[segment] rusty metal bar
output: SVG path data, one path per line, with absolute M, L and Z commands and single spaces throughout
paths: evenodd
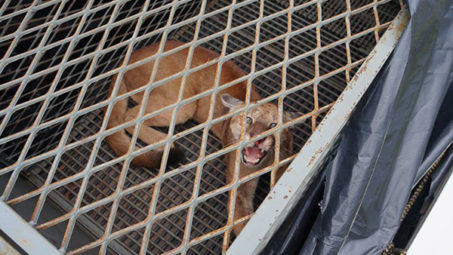
M 370 84 L 373 78 L 378 72 L 383 65 L 395 46 L 409 19 L 409 15 L 407 9 L 403 8 L 392 24 L 378 43 L 358 72 L 348 85 L 336 103 L 307 142 L 290 166 L 288 170 L 274 188 L 272 192 L 272 197 L 268 196 L 267 198 L 229 249 L 227 254 L 236 254 L 240 253 L 249 254 L 258 254 L 289 212 L 300 196 L 307 187 L 311 179 L 316 173 L 324 157 L 330 149 L 355 106 Z
M 2 215 L 2 219 L 0 222 L 0 230 L 7 234 L 10 238 L 18 244 L 23 250 L 29 254 L 40 254 L 41 251 L 46 251 L 46 254 L 56 254 L 63 254 L 59 251 L 33 228 L 26 222 L 12 209 L 6 204 L 2 201 L 0 201 L 0 215 Z
M 351 0 L 347 0 L 345 9 L 323 18 L 330 10 L 323 5 L 328 2 L 315 0 L 299 4 L 292 1 L 199 1 L 145 1 L 140 6 L 130 1 L 115 0 L 99 3 L 92 1 L 76 6 L 68 0 L 54 0 L 41 3 L 37 1 L 12 10 L 10 1 L 0 6 L 0 20 L 13 20 L 0 30 L 19 25 L 0 39 L 0 47 L 6 53 L 0 61 L 0 78 L 9 77 L 0 87 L 0 100 L 4 96 L 3 92 L 15 91 L 0 110 L 0 154 L 14 148 L 17 158 L 0 167 L 0 177 L 9 179 L 6 189 L 1 190 L 6 204 L 11 206 L 36 198 L 35 208 L 29 220 L 34 229 L 44 231 L 67 221 L 64 237 L 58 245 L 63 253 L 78 254 L 96 248 L 103 255 L 112 249 L 120 254 L 153 253 L 183 254 L 197 252 L 196 247 L 211 253 L 226 252 L 231 241 L 230 234 L 233 226 L 249 220 L 251 215 L 238 219 L 233 218 L 237 188 L 247 181 L 258 178 L 270 178 L 264 186 L 273 187 L 276 181 L 275 170 L 293 160 L 295 155 L 283 160 L 279 159 L 279 135 L 276 136 L 275 156 L 278 162 L 243 178 L 239 178 L 239 161 L 236 161 L 234 182 L 226 184 L 222 176 L 224 167 L 219 158 L 228 153 L 241 150 L 248 141 L 241 141 L 225 148 L 218 147 L 219 141 L 207 133 L 213 125 L 242 112 L 275 100 L 279 110 L 303 108 L 303 114 L 293 121 L 282 123 L 255 138 L 257 140 L 286 128 L 296 126 L 295 138 L 302 144 L 317 126 L 319 119 L 331 109 L 344 81 L 334 80 L 344 73 L 348 82 L 350 73 L 364 62 L 364 57 L 353 58 L 354 49 L 353 41 L 385 29 L 391 24 L 387 21 L 356 31 L 351 26 L 351 16 L 372 9 L 377 20 L 380 5 L 388 4 L 391 0 L 376 0 L 353 9 Z M 117 158 L 102 142 L 104 137 L 127 127 L 134 127 L 136 132 L 144 121 L 168 110 L 173 110 L 168 140 L 137 147 L 137 132 L 132 135 L 132 144 L 127 154 Z M 191 155 L 201 155 L 167 172 L 165 159 L 157 172 L 145 172 L 130 165 L 130 160 L 138 154 L 163 146 L 166 159 L 171 143 L 183 140 L 182 147 Z M 212 117 L 216 94 L 223 89 L 245 81 L 248 87 L 245 107 L 215 119 Z M 181 78 L 183 82 L 178 102 L 150 113 L 144 113 L 144 106 L 149 100 L 147 92 L 171 80 Z M 177 108 L 206 96 L 212 98 L 208 122 L 186 125 L 182 130 L 174 125 Z M 106 123 L 115 102 L 145 92 L 138 118 L 106 131 Z M 217 64 L 217 79 L 212 89 L 186 99 L 182 98 L 186 76 L 213 64 Z M 125 72 L 150 61 L 156 61 L 149 85 L 118 96 L 118 85 Z M 160 58 L 186 48 L 190 50 L 185 69 L 165 79 L 153 82 Z M 248 72 L 245 76 L 220 87 L 218 76 L 225 61 L 232 61 Z M 219 57 L 202 65 L 189 69 L 194 49 L 200 45 L 211 47 L 219 53 Z M 132 64 L 128 62 L 133 49 L 157 41 L 161 42 L 158 54 Z M 81 224 L 93 233 L 93 241 L 80 247 L 71 248 L 70 244 L 76 224 Z M 57 201 L 63 211 L 59 217 L 42 220 L 42 211 L 50 200 Z M 51 135 L 48 150 L 35 151 L 35 140 L 44 145 L 47 140 L 39 135 L 46 130 L 64 124 L 59 134 Z M 327 38 L 322 34 L 325 28 L 345 21 L 346 36 L 331 35 Z M 11 196 L 18 178 L 28 179 L 35 186 L 32 190 Z M 163 53 L 163 46 L 167 38 L 186 41 L 181 47 Z M 250 102 L 250 91 L 252 83 L 266 96 L 258 102 Z M 315 46 L 294 45 L 294 38 L 306 34 L 305 39 L 316 41 Z M 110 98 L 104 92 L 112 75 L 119 75 Z M 300 20 L 304 12 L 314 6 L 317 14 L 313 21 Z M 16 51 L 16 46 L 27 38 L 33 46 L 24 51 Z M 217 210 L 219 216 L 212 219 L 212 223 L 200 223 L 200 217 L 213 217 L 212 210 Z M 60 61 L 47 58 L 42 55 L 55 48 Z M 147 18 L 159 23 L 156 29 L 144 29 Z M 56 38 L 54 32 L 58 29 L 72 31 L 64 38 Z M 38 80 L 36 88 L 48 88 L 44 93 L 29 90 L 33 80 Z M 22 114 L 35 105 L 40 105 L 32 117 Z M 328 53 L 336 55 L 328 63 L 322 62 L 321 56 Z M 64 103 L 52 105 L 63 97 L 72 104 L 68 110 Z M 48 10 L 51 14 L 46 17 L 35 16 L 36 11 Z M 94 49 L 92 36 L 101 33 Z M 90 98 L 93 88 L 98 89 L 95 99 Z M 31 121 L 23 130 L 18 123 Z M 85 47 L 75 47 L 83 40 L 87 41 Z M 14 62 L 19 66 L 16 71 L 9 68 Z M 25 138 L 23 144 L 10 144 Z M 55 73 L 50 83 L 44 80 Z M 50 110 L 58 112 L 52 116 L 47 115 Z M 136 195 L 143 191 L 148 191 L 145 196 Z M 345 53 L 337 49 L 346 46 Z M 161 204 L 166 200 L 171 201 L 169 205 Z M 89 22 L 96 25 L 86 28 Z

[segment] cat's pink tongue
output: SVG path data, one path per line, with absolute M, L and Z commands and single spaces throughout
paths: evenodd
M 253 161 L 254 161 L 261 158 L 264 154 L 261 150 L 260 148 L 256 147 L 246 147 L 245 149 L 245 153 L 248 160 Z

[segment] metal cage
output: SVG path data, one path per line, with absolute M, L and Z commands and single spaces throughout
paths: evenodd
M 210 123 L 197 123 L 193 121 L 163 130 L 171 136 L 163 145 L 174 141 L 186 151 L 187 157 L 181 164 L 168 170 L 138 168 L 129 164 L 131 155 L 117 157 L 104 140 L 107 133 L 105 120 L 115 99 L 107 93 L 113 76 L 130 68 L 123 60 L 135 49 L 171 39 L 186 42 L 185 47 L 201 46 L 217 52 L 222 56 L 216 62 L 231 60 L 248 74 L 240 79 L 252 81 L 266 102 L 274 102 L 284 109 L 301 112 L 301 116 L 286 126 L 293 125 L 295 152 L 299 151 L 334 104 L 401 9 L 402 3 L 388 0 L 272 1 L 257 0 L 233 1 L 98 0 L 80 1 L 58 0 L 6 0 L 0 6 L 0 190 L 2 201 L 59 250 L 71 254 L 87 253 L 146 254 L 219 254 L 226 251 L 231 241 L 231 226 L 247 219 L 233 219 L 227 209 L 238 184 L 252 178 L 261 178 L 254 202 L 257 208 L 275 184 L 273 171 L 277 166 L 294 159 L 296 155 L 229 185 L 225 180 L 223 155 L 244 145 L 240 144 L 228 150 L 221 150 L 220 140 L 206 131 Z M 154 148 L 137 143 L 142 151 Z

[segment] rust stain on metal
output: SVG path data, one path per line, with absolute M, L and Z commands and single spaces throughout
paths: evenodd
M 0 242 L 4 244 L 1 245 L 0 251 L 0 255 L 19 255 L 20 253 L 12 246 L 5 240 L 0 236 Z
M 409 20 L 409 15 L 404 15 L 406 16 L 404 20 L 401 22 L 397 22 L 399 23 L 395 26 L 391 26 L 387 29 L 389 30 L 391 30 L 395 29 L 400 33 L 402 33 L 405 29 L 407 26 L 407 24 Z
M 23 239 L 22 242 L 25 246 L 30 247 L 30 244 L 28 240 L 27 239 Z
M 314 92 L 314 98 L 315 110 L 310 113 L 299 117 L 298 120 L 294 120 L 290 121 L 290 124 L 293 125 L 306 118 L 312 118 L 313 127 L 312 131 L 323 128 L 324 122 L 322 122 L 317 126 L 317 121 L 320 113 L 322 113 L 324 106 L 320 108 L 318 101 L 318 97 L 323 94 L 318 91 L 318 87 L 321 82 L 333 75 L 337 75 L 333 72 L 322 75 L 320 75 L 320 65 L 322 68 L 322 63 L 320 59 L 320 55 L 333 49 L 337 43 L 346 43 L 346 55 L 348 64 L 342 67 L 335 70 L 338 74 L 346 69 L 347 75 L 347 80 L 349 80 L 349 72 L 351 68 L 355 68 L 355 66 L 358 66 L 359 62 L 357 61 L 357 65 L 351 65 L 351 58 L 349 46 L 349 41 L 351 41 L 351 28 L 349 22 L 349 16 L 345 12 L 334 16 L 329 19 L 322 18 L 322 4 L 319 0 L 316 5 L 317 5 L 317 23 L 313 27 L 307 26 L 305 27 L 308 32 L 308 29 L 316 28 L 316 46 L 313 50 L 309 55 L 304 56 L 304 58 L 313 57 L 314 55 L 314 76 L 312 80 L 299 85 L 303 90 L 303 86 L 313 86 Z M 112 240 L 116 238 L 115 236 L 122 236 L 121 231 L 125 234 L 143 227 L 144 221 L 148 222 L 148 220 L 155 224 L 153 221 L 156 221 L 162 219 L 166 219 L 175 212 L 178 212 L 186 210 L 186 208 L 194 202 L 197 197 L 200 198 L 201 196 L 204 200 L 200 200 L 199 202 L 205 201 L 208 198 L 217 196 L 214 190 L 210 192 L 206 193 L 205 192 L 203 196 L 193 192 L 191 199 L 187 201 L 178 205 L 173 206 L 162 212 L 155 214 L 148 214 L 144 220 L 136 224 L 131 225 L 124 227 L 117 231 L 112 233 L 106 233 L 106 235 L 91 243 L 74 251 L 73 254 L 80 253 L 88 250 L 99 245 L 107 240 L 107 236 L 109 238 L 113 236 Z M 228 224 L 220 228 L 210 232 L 197 238 L 190 240 L 190 235 L 191 227 L 188 227 L 189 239 L 185 235 L 183 245 L 180 246 L 174 249 L 174 253 L 180 252 L 184 249 L 183 253 L 191 246 L 186 243 L 192 244 L 206 240 L 214 236 L 221 235 L 225 234 L 222 251 L 225 252 L 228 247 L 230 243 L 230 234 L 232 230 L 231 227 L 244 222 L 251 218 L 252 214 L 241 219 L 234 219 L 234 212 L 228 212 Z M 72 210 L 60 216 L 50 220 L 38 226 L 35 226 L 35 229 L 39 230 L 43 230 L 49 228 L 67 220 L 74 216 L 76 216 L 81 212 L 83 213 L 89 209 L 85 209 L 91 207 L 93 208 L 89 210 L 95 210 L 100 214 L 99 210 L 103 207 L 109 205 L 109 204 L 118 192 L 123 193 L 121 186 L 113 184 L 117 191 L 110 195 L 106 195 L 104 199 L 91 202 L 87 205 L 74 206 Z M 70 200 L 74 197 L 77 199 L 83 200 L 83 193 L 76 195 L 72 192 L 80 188 L 80 183 L 76 184 L 78 182 L 71 182 L 74 180 L 78 180 L 78 178 L 87 179 L 92 177 L 83 175 L 77 174 L 67 178 L 68 179 L 62 179 L 52 183 L 52 185 L 45 185 L 44 188 L 37 189 L 34 193 L 30 192 L 28 196 L 33 196 L 30 194 L 43 194 L 49 190 L 55 190 L 59 187 L 66 187 L 66 190 L 61 192 L 61 194 L 66 200 Z M 334 43 L 323 45 L 322 40 L 321 29 L 323 25 L 327 23 L 338 19 L 342 19 L 343 17 L 346 19 L 347 33 L 347 37 Z M 213 120 L 212 118 L 207 122 L 203 123 L 191 128 L 190 132 L 176 132 L 176 134 L 173 133 L 173 140 L 179 139 L 185 137 L 190 134 L 194 134 L 194 132 L 208 130 L 209 128 L 208 124 L 213 124 Z M 368 60 L 376 55 L 376 51 L 372 51 L 367 58 L 363 63 L 360 69 L 350 82 L 358 82 L 359 75 L 367 75 L 371 70 L 371 65 L 368 71 L 367 66 L 371 62 Z M 107 134 L 108 128 L 104 130 L 103 127 L 98 135 L 88 135 L 88 137 L 82 138 L 77 143 L 77 145 L 71 145 L 73 149 L 77 146 L 81 146 L 86 143 L 90 143 L 103 135 Z M 222 148 L 223 152 L 216 152 L 213 157 L 208 158 L 209 160 L 218 158 L 230 149 L 234 152 L 237 158 L 240 153 L 240 145 L 237 143 L 230 147 Z M 316 160 L 320 158 L 320 154 L 324 152 L 329 148 L 328 144 L 321 148 L 316 151 L 309 162 L 307 166 L 313 165 Z M 90 111 L 99 109 L 104 106 L 107 109 L 118 102 L 118 99 L 115 103 L 113 93 L 109 98 L 109 104 L 101 103 L 105 105 L 103 106 L 99 104 L 94 105 Z M 407 20 L 406 22 L 402 22 L 395 26 L 391 26 L 388 30 L 396 30 L 401 33 L 406 28 Z M 372 8 L 375 14 L 376 22 L 376 31 L 375 29 L 376 38 L 379 39 L 378 28 L 381 27 L 379 22 L 378 15 L 378 8 Z M 264 74 L 251 72 L 251 74 L 246 77 L 248 82 L 248 89 L 250 92 L 251 81 L 257 77 Z M 158 176 L 152 178 L 157 181 L 153 182 L 149 182 L 149 185 L 152 185 L 159 180 L 165 181 L 170 179 L 171 175 L 163 175 L 163 176 L 159 174 Z M 163 189 L 154 189 L 152 197 L 149 200 L 154 202 L 154 201 L 158 200 L 158 196 L 164 192 Z M 222 52 L 223 56 L 214 59 L 216 60 L 211 64 L 216 64 L 220 67 L 225 59 L 225 48 Z M 26 194 L 25 194 L 20 197 L 11 201 L 7 203 L 11 205 L 17 204 L 27 199 Z M 125 211 L 123 212 L 134 215 L 137 214 L 139 209 L 135 207 L 129 207 L 123 210 Z M 64 173 L 73 170 L 69 167 L 66 168 L 66 164 L 61 164 L 61 166 L 57 168 L 57 172 Z M 286 55 L 284 62 L 280 61 L 285 70 L 291 65 L 296 64 L 296 62 L 289 62 Z M 212 96 L 216 93 L 214 89 L 211 89 L 208 94 L 203 95 L 203 97 L 211 96 L 211 100 L 210 104 L 214 105 L 215 97 Z M 193 99 L 188 98 L 188 99 L 179 100 L 177 104 L 179 107 L 196 99 L 193 96 Z M 143 186 L 139 188 L 137 184 L 137 188 L 132 188 L 128 189 L 128 193 L 124 193 L 126 198 L 126 195 L 131 194 L 136 191 L 142 190 L 145 187 Z M 63 244 L 67 244 L 73 232 L 69 232 L 64 234 L 63 239 Z M 200 150 L 204 153 L 203 157 L 198 157 L 200 158 L 193 162 L 200 164 L 203 162 L 208 163 L 204 161 L 201 158 L 209 156 L 207 152 L 202 149 Z M 118 181 L 119 184 L 121 179 L 121 183 L 126 180 L 129 181 L 128 177 L 124 173 L 122 169 Z M 292 188 L 299 188 L 290 186 L 285 188 L 287 188 L 286 194 L 283 194 L 283 199 L 288 199 L 289 195 L 286 195 L 292 193 Z M 267 47 L 259 41 L 258 34 L 255 34 L 255 44 L 252 46 Z M 153 112 L 155 113 L 143 114 L 139 115 L 147 119 L 156 116 L 158 111 Z M 31 246 L 31 239 L 25 240 L 20 240 L 25 248 Z M 138 93 L 144 94 L 146 92 L 142 90 L 141 91 L 137 90 L 136 92 L 130 93 L 129 97 L 125 97 L 120 100 L 127 100 L 127 98 L 132 98 L 133 94 Z M 201 138 L 201 144 L 209 144 L 208 136 L 202 135 Z M 258 178 L 263 172 L 268 171 L 264 169 L 256 172 L 250 179 L 254 178 Z M 291 36 L 296 35 L 288 31 L 288 33 L 282 34 L 280 38 L 280 35 L 278 39 L 279 41 L 287 36 Z M 41 211 L 41 207 L 37 206 L 33 209 L 33 214 L 39 215 Z M 161 141 L 149 145 L 169 146 L 165 142 Z M 273 194 L 269 193 L 268 199 L 270 200 L 278 194 L 274 189 Z M 271 186 L 275 185 L 274 184 L 275 175 L 276 171 L 272 170 L 272 176 Z M 85 100 L 82 93 L 82 97 L 78 97 L 76 104 L 79 108 L 82 98 Z M 176 78 L 181 78 L 182 76 L 186 76 L 190 73 L 185 73 L 181 71 Z M 343 102 L 345 99 L 342 94 L 338 97 L 337 102 Z M 223 35 L 224 41 L 228 40 L 229 33 L 225 32 Z M 197 180 L 201 179 L 201 173 L 197 171 L 195 178 Z M 352 107 L 343 118 L 347 119 L 353 109 Z M 216 76 L 215 86 L 218 88 L 220 81 L 218 80 L 218 76 Z M 127 125 L 136 125 L 130 121 L 124 124 L 128 124 L 121 128 L 125 129 Z M 177 170 L 180 171 L 172 176 L 182 175 L 183 171 L 187 170 Z M 274 168 L 279 164 L 276 160 L 270 167 Z M 299 90 L 289 90 L 285 91 L 289 94 L 290 93 L 294 93 Z M 107 218 L 107 222 L 115 224 L 117 223 L 111 221 L 115 219 Z M 102 169 L 96 170 L 99 169 L 93 166 L 93 169 L 97 172 L 101 173 Z M 195 42 L 202 42 L 195 38 L 193 44 L 189 47 L 195 46 Z M 104 110 L 106 111 L 98 117 L 106 118 L 102 116 L 107 114 L 108 110 Z M 350 87 L 352 86 L 347 86 L 343 91 L 354 89 Z M 245 53 L 241 53 L 238 50 L 238 54 L 234 56 L 235 58 Z M 308 145 L 313 142 L 310 138 L 305 145 Z M 49 151 L 55 154 L 57 152 L 57 148 Z M 197 183 L 195 188 L 201 189 L 200 183 Z M 289 168 L 285 171 L 290 172 L 294 170 L 293 168 Z M 233 184 L 227 184 L 222 187 L 231 187 Z M 32 162 L 34 164 L 31 160 L 24 160 L 22 163 Z M 256 61 L 254 58 L 251 65 L 254 66 Z M 59 121 L 54 123 L 59 123 L 62 121 L 55 117 L 55 120 Z M 187 221 L 190 219 L 191 215 L 189 213 L 187 216 Z M 117 207 L 118 217 L 120 212 L 119 209 L 122 207 Z M 254 20 L 247 22 L 252 25 L 255 21 Z M 69 145 L 61 147 L 66 150 L 69 146 Z M 351 13 L 350 6 L 346 12 Z M 167 110 L 164 109 L 160 110 L 161 112 L 165 110 L 166 111 L 171 109 L 167 107 Z M 219 74 L 221 69 L 220 68 L 215 72 Z M 234 194 L 233 190 L 229 190 L 230 194 Z M 145 197 L 141 197 L 144 201 L 148 201 Z M 233 200 L 229 200 L 229 204 L 234 203 Z M 118 70 L 115 74 L 122 75 Z M 268 134 L 279 132 L 275 130 Z M 55 162 L 54 164 L 64 162 L 61 159 L 60 162 Z M 116 85 L 116 89 L 118 89 L 119 81 Z M 123 47 L 118 44 L 114 47 Z M 81 110 L 78 108 L 74 108 L 75 111 Z M 195 213 L 192 213 L 192 216 L 196 218 Z M 24 84 L 27 82 L 23 79 L 22 83 Z M 276 148 L 278 150 L 279 143 L 277 143 Z M 76 158 L 76 154 L 72 155 L 70 156 Z M 90 160 L 94 158 L 91 157 L 97 157 L 96 156 L 90 156 Z M 277 98 L 275 93 L 272 98 Z M 234 113 L 234 115 L 241 114 L 239 111 L 238 113 Z M 279 208 L 274 211 L 279 213 Z M 184 88 L 184 82 L 180 85 Z M 329 114 L 333 107 L 331 107 L 328 113 Z M 88 192 L 88 188 L 85 187 L 86 192 Z M 188 57 L 188 61 L 191 61 L 190 57 Z M 121 68 L 125 69 L 124 64 Z M 286 75 L 285 80 L 281 79 L 286 83 Z M 244 106 L 241 111 L 246 109 Z M 262 7 L 261 8 L 260 12 L 263 12 Z M 247 51 L 253 49 L 251 48 L 247 49 Z M 89 70 L 92 71 L 92 65 Z M 162 33 L 163 29 L 158 33 Z M 29 55 L 33 53 L 31 53 L 25 53 Z M 47 72 L 51 72 L 50 68 Z M 72 88 L 71 84 L 68 88 Z M 114 165 L 106 165 L 109 167 Z M 291 17 L 290 12 L 289 15 L 288 17 Z M 20 102 L 19 106 L 23 104 Z M 121 162 L 117 162 L 122 164 L 123 160 Z M 121 25 L 125 24 L 124 21 Z M 201 15 L 200 18 L 205 15 Z M 128 67 L 132 67 L 129 64 Z M 171 139 L 168 136 L 167 139 Z M 54 154 L 48 154 L 52 156 Z M 16 165 L 12 165 L 13 168 Z M 155 218 L 154 216 L 160 216 Z M 274 218 L 278 218 L 275 215 Z M 272 226 L 272 223 L 268 225 Z M 261 238 L 259 241 L 263 241 Z M 231 199 L 232 195 L 229 196 Z M 83 63 L 79 61 L 78 63 Z M 283 96 L 287 96 L 282 94 L 281 94 Z M 95 126 L 100 128 L 100 126 Z M 246 104 L 249 106 L 249 103 Z M 82 113 L 86 114 L 87 112 Z M 69 116 L 70 114 L 65 115 Z M 234 180 L 237 181 L 237 178 Z M 189 22 L 188 20 L 185 22 Z M 367 33 L 369 32 L 363 31 Z M 212 110 L 212 106 L 210 109 Z M 219 121 L 215 123 L 219 123 Z M 123 178 L 122 176 L 126 176 Z
M 228 232 L 227 237 L 227 242 L 223 242 L 222 247 L 222 251 L 226 251 L 228 249 L 230 240 L 230 235 Z
M 339 98 L 338 96 L 338 99 L 335 101 L 338 103 L 340 103 L 344 101 L 343 93 L 342 96 L 341 94 Z
M 316 158 L 316 155 L 313 155 L 310 160 L 307 166 L 308 168 Z
M 324 126 L 324 122 L 320 122 L 322 123 L 318 124 L 316 129 L 319 129 L 323 127 Z
M 319 156 L 319 155 L 327 149 L 328 145 L 327 144 L 325 145 L 316 151 L 312 157 L 311 158 L 308 164 L 307 163 L 307 167 L 310 167 L 313 163 Z

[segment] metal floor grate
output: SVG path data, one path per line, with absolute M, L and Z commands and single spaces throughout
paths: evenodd
M 128 193 L 120 196 L 115 218 L 110 219 L 114 201 L 109 200 L 120 182 L 123 162 L 108 164 L 117 157 L 105 142 L 96 150 L 96 135 L 100 132 L 104 114 L 101 103 L 106 100 L 113 73 L 108 71 L 119 66 L 128 48 L 131 37 L 139 38 L 133 47 L 138 48 L 160 41 L 163 31 L 168 31 L 168 38 L 186 42 L 193 40 L 201 8 L 206 5 L 198 35 L 202 46 L 221 53 L 223 41 L 227 38 L 226 56 L 250 74 L 255 42 L 256 24 L 260 21 L 259 46 L 256 51 L 255 75 L 253 82 L 263 97 L 271 96 L 280 91 L 283 81 L 290 92 L 284 98 L 284 109 L 301 112 L 307 116 L 292 129 L 295 137 L 295 153 L 300 149 L 343 90 L 400 9 L 400 4 L 388 0 L 376 1 L 290 1 L 294 8 L 288 20 L 289 1 L 236 1 L 234 11 L 230 12 L 231 3 L 227 1 L 181 1 L 177 4 L 172 1 L 151 1 L 140 27 L 136 30 L 145 1 L 34 1 L 7 1 L 0 6 L 0 145 L 1 160 L 0 177 L 8 181 L 8 185 L 0 187 L 1 196 L 10 206 L 33 200 L 36 205 L 34 213 L 23 218 L 30 222 L 44 235 L 56 225 L 67 224 L 80 195 L 75 224 L 82 227 L 92 240 L 83 244 L 75 243 L 69 227 L 59 240 L 51 240 L 56 246 L 75 253 L 100 249 L 120 254 L 138 254 L 140 250 L 155 254 L 184 251 L 189 254 L 219 254 L 226 249 L 224 235 L 228 217 L 228 190 L 218 191 L 225 183 L 224 164 L 221 158 L 215 158 L 204 165 L 199 188 L 194 187 L 196 167 L 178 171 L 168 170 L 161 184 L 154 212 L 155 218 L 148 229 L 137 225 L 147 219 L 155 187 L 149 180 L 157 176 L 158 171 L 130 166 L 122 188 Z M 187 159 L 179 167 L 195 162 L 199 159 L 202 129 L 179 138 L 176 143 L 186 150 Z M 183 204 L 191 199 L 195 188 L 203 198 L 194 208 L 191 229 L 185 229 L 189 209 Z M 269 173 L 262 176 L 255 200 L 255 206 L 259 205 L 270 189 Z M 42 208 L 56 205 L 62 213 L 51 220 L 40 216 Z M 211 134 L 207 144 L 207 154 L 212 154 L 221 148 L 221 142 Z M 15 183 L 23 180 L 33 184 L 32 192 L 15 189 Z M 198 125 L 195 121 L 177 126 L 175 132 L 179 133 Z M 285 64 L 285 38 L 289 38 L 288 58 L 294 60 Z M 112 237 L 106 245 L 102 243 L 107 226 Z M 146 230 L 150 232 L 148 246 L 142 247 Z M 226 37 L 224 31 L 230 17 L 231 26 Z M 66 146 L 63 153 L 57 154 L 57 147 Z M 174 9 L 171 27 L 166 24 Z M 92 174 L 84 175 L 86 168 L 91 166 Z M 282 77 L 282 68 L 286 64 L 286 75 Z M 184 235 L 188 230 L 189 238 L 185 242 Z M 84 178 L 89 178 L 84 187 Z M 69 240 L 63 239 L 68 233 Z

